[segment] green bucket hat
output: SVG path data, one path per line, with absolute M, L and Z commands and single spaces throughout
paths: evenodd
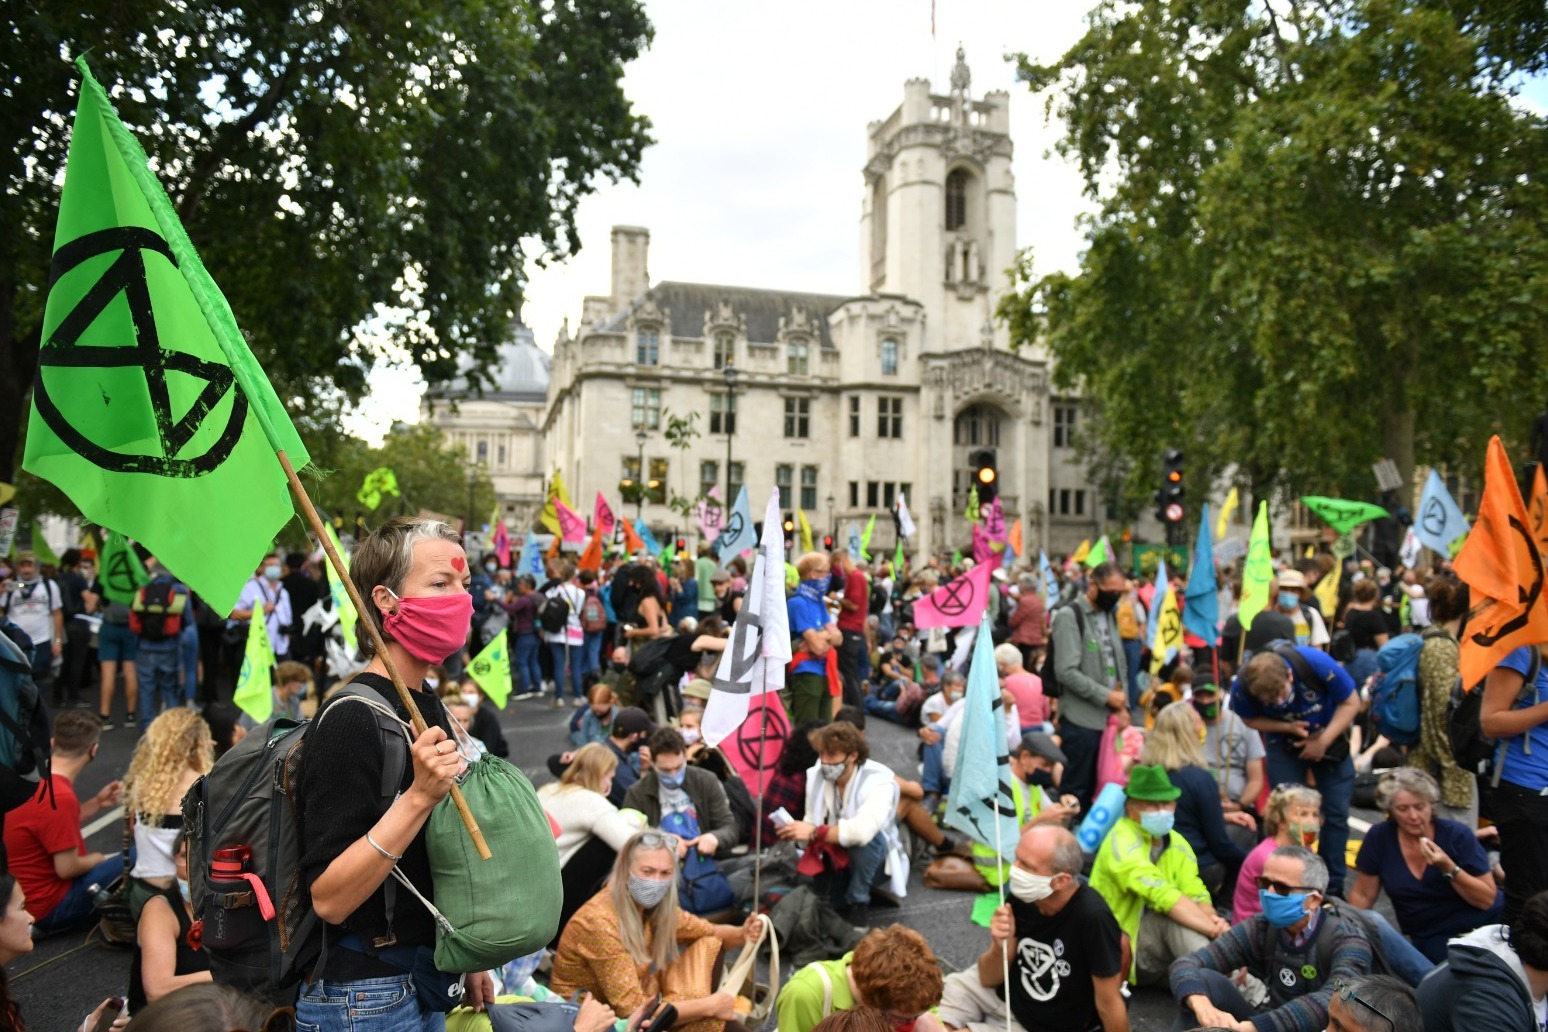
M 1172 784 L 1164 767 L 1157 765 L 1137 765 L 1131 769 L 1125 793 L 1128 798 L 1141 801 L 1172 801 L 1180 797 L 1182 791 Z

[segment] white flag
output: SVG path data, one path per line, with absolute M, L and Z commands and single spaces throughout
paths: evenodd
M 1404 566 L 1411 569 L 1417 567 L 1421 556 L 1422 544 L 1414 529 L 1409 528 L 1400 551 L 1399 557 Z
M 702 722 L 702 735 L 707 745 L 715 746 L 734 732 L 748 716 L 750 695 L 782 689 L 785 682 L 785 669 L 792 656 L 785 594 L 782 519 L 777 487 L 768 503 L 748 589 L 717 671 Z
M 897 515 L 899 531 L 903 538 L 911 538 L 915 533 L 917 528 L 909 512 L 904 495 L 900 492 L 897 498 Z

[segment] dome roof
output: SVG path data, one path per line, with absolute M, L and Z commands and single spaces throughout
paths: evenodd
M 470 390 L 465 377 L 430 393 L 434 398 L 464 398 L 474 395 L 488 399 L 539 402 L 545 402 L 550 378 L 551 356 L 539 348 L 530 329 L 513 319 L 507 339 L 496 346 L 489 374 L 493 382 L 484 386 L 481 394 Z M 459 369 L 465 373 L 471 363 L 465 355 L 459 361 Z

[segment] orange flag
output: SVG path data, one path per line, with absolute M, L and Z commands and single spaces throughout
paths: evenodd
M 1548 561 L 1548 480 L 1543 467 L 1539 464 L 1536 469 L 1530 497 L 1528 501 L 1528 523 L 1541 555 Z
M 1023 555 L 1022 523 L 1020 518 L 1013 523 L 1008 536 L 1008 541 L 1010 549 L 1018 556 Z
M 603 557 L 602 538 L 601 529 L 599 525 L 594 531 L 586 548 L 581 555 L 578 562 L 578 569 L 600 571 Z
M 553 534 L 551 544 L 546 554 L 547 558 L 554 559 L 559 558 L 561 554 L 562 539 L 559 534 Z
M 627 517 L 621 517 L 620 522 L 623 529 L 625 550 L 632 556 L 645 550 L 644 543 L 636 531 L 632 522 Z
M 1456 574 L 1471 587 L 1471 604 L 1461 648 L 1461 672 L 1464 685 L 1472 689 L 1511 651 L 1524 646 L 1548 642 L 1548 600 L 1544 599 L 1544 574 L 1543 561 L 1508 458 L 1498 435 L 1491 439 L 1485 464 L 1485 487 L 1477 520 L 1455 562 Z

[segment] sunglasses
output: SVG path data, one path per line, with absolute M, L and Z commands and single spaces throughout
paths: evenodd
M 677 836 L 667 833 L 655 831 L 647 831 L 639 834 L 638 839 L 640 846 L 649 849 L 656 849 L 663 848 L 676 851 L 680 842 Z
M 1340 977 L 1335 979 L 1333 983 L 1334 993 L 1344 1002 L 1352 1001 L 1359 1004 L 1386 1021 L 1389 1028 L 1395 1029 L 1395 1024 L 1389 1016 L 1360 997 L 1356 993 L 1346 980 Z
M 1258 889 L 1272 892 L 1278 895 L 1288 895 L 1298 892 L 1316 892 L 1320 890 L 1305 886 L 1290 885 L 1260 874 L 1255 880 L 1256 885 Z

